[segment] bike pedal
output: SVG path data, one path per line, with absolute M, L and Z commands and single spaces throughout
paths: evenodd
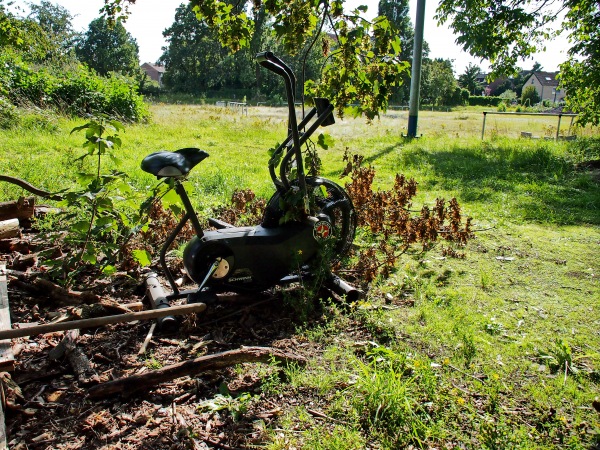
M 201 303 L 205 303 L 208 307 L 216 303 L 217 303 L 218 299 L 215 293 L 209 290 L 203 290 L 192 293 L 188 294 L 187 299 L 187 303 L 190 304 Z

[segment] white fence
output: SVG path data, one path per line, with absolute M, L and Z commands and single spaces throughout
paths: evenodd
M 243 115 L 248 115 L 248 108 L 247 103 L 243 102 L 232 102 L 218 101 L 214 104 L 218 107 L 227 107 L 227 108 L 241 111 L 242 116 Z

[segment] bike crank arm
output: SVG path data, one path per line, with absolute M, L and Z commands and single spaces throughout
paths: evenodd
M 197 290 L 199 292 L 200 292 L 208 281 L 211 276 L 215 273 L 219 266 L 222 260 L 220 257 L 215 259 L 215 260 L 209 269 L 205 277 L 202 282 L 199 286 Z

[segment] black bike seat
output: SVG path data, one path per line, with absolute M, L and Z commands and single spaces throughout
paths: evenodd
M 195 166 L 210 155 L 206 152 L 196 148 L 184 148 L 173 152 L 167 151 L 155 152 L 147 156 L 142 160 L 141 169 L 158 177 L 179 177 L 186 176 L 191 170 Z

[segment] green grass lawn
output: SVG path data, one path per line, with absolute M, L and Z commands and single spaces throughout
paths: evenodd
M 466 259 L 443 258 L 438 249 L 404 255 L 390 279 L 373 282 L 365 301 L 347 307 L 323 301 L 319 319 L 299 326 L 296 338 L 316 347 L 315 356 L 305 369 L 287 368 L 285 377 L 265 375 L 262 398 L 300 396 L 304 401 L 288 408 L 269 432 L 271 449 L 304 448 L 318 449 L 479 448 L 591 448 L 600 444 L 600 416 L 593 402 L 600 394 L 600 183 L 597 172 L 574 169 L 577 162 L 600 158 L 598 135 L 592 130 L 579 130 L 578 143 L 520 139 L 520 130 L 552 135 L 554 122 L 511 122 L 504 117 L 488 121 L 485 139 L 481 140 L 481 111 L 467 110 L 444 113 L 422 112 L 419 125 L 423 137 L 406 143 L 400 136 L 407 124 L 407 112 L 394 111 L 369 126 L 359 119 L 347 118 L 324 130 L 336 139 L 333 148 L 319 151 L 324 163 L 323 175 L 339 182 L 344 150 L 362 155 L 376 170 L 376 186 L 389 189 L 397 172 L 417 179 L 419 192 L 414 208 L 433 203 L 437 197 L 457 197 L 465 216 L 472 216 L 476 235 L 466 246 Z M 274 192 L 267 171 L 268 149 L 281 140 L 286 128 L 284 109 L 251 108 L 248 117 L 208 106 L 152 105 L 152 123 L 126 127 L 118 168 L 129 174 L 133 183 L 141 189 L 157 183 L 138 168 L 142 158 L 155 150 L 197 146 L 211 153 L 190 175 L 196 204 L 206 209 L 226 201 L 235 188 L 248 187 L 264 198 Z M 83 137 L 68 131 L 84 122 L 58 119 L 54 130 L 0 131 L 0 173 L 22 178 L 51 192 L 72 187 L 74 172 L 92 168 L 94 162 L 77 162 Z M 0 183 L 0 202 L 26 194 L 11 185 Z M 330 420 L 322 420 L 306 412 L 316 404 Z

